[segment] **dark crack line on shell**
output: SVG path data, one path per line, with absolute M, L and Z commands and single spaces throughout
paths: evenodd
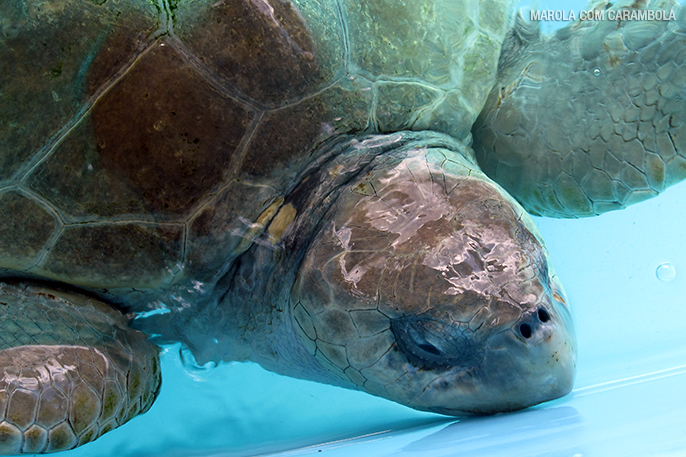
M 267 111 L 269 107 L 251 98 L 246 94 L 240 91 L 219 77 L 200 60 L 194 54 L 191 50 L 187 48 L 179 38 L 174 35 L 170 34 L 167 43 L 176 50 L 181 59 L 188 63 L 193 69 L 201 75 L 203 80 L 209 83 L 218 92 L 254 112 Z
M 32 201 L 40 206 L 53 216 L 57 220 L 58 224 L 66 225 L 65 220 L 65 215 L 63 214 L 54 206 L 46 199 L 39 194 L 29 189 L 26 189 L 21 186 L 17 185 L 9 189 L 15 191 Z
M 409 130 L 425 130 L 422 128 L 417 128 L 416 125 L 423 117 L 427 113 L 431 114 L 439 109 L 440 105 L 444 102 L 447 97 L 448 91 L 434 86 L 424 84 L 420 84 L 420 87 L 426 87 L 431 89 L 437 91 L 439 95 L 435 97 L 434 102 L 414 110 L 409 121 Z
M 346 14 L 342 4 L 341 5 L 341 0 L 336 0 L 334 4 L 336 9 L 337 10 L 341 28 L 343 32 L 343 43 L 344 58 L 345 72 L 349 74 L 350 68 L 350 44 L 348 23 Z
M 248 148 L 265 114 L 264 112 L 259 111 L 252 118 L 248 124 L 245 132 L 234 152 L 230 166 L 227 169 L 223 178 L 215 187 L 212 191 L 208 192 L 194 204 L 187 213 L 189 215 L 187 224 L 191 224 L 195 217 L 211 204 L 211 203 L 235 181 L 238 174 L 248 152 Z M 271 186 L 257 185 L 241 180 L 242 184 L 255 187 L 263 187 L 272 188 Z
M 179 255 L 177 261 L 175 265 L 176 267 L 171 276 L 169 281 L 167 285 L 175 284 L 183 276 L 184 268 L 186 264 L 187 260 L 188 252 L 187 245 L 188 247 L 188 223 L 184 223 L 182 227 L 181 241 L 181 245 L 179 251 Z
M 42 249 L 41 252 L 36 261 L 33 265 L 25 270 L 26 272 L 30 272 L 40 267 L 48 256 L 54 246 L 62 234 L 65 226 L 61 225 L 55 230 Z
M 667 133 L 676 155 L 682 157 L 686 157 L 686 151 L 680 151 L 675 142 L 671 132 L 668 131 Z M 640 169 L 639 171 L 643 173 Z
M 380 124 L 376 115 L 377 111 L 378 103 L 378 80 L 372 84 L 372 102 L 370 108 L 370 112 L 368 116 L 370 125 L 373 126 L 373 130 L 379 132 L 381 131 Z
M 63 215 L 63 220 L 66 225 L 77 225 L 101 223 L 109 223 L 118 224 L 131 222 L 134 223 L 163 224 L 174 224 L 181 225 L 186 218 L 184 214 L 178 215 L 168 215 L 162 214 L 158 215 L 133 213 L 124 213 L 105 217 L 96 215 L 77 216 Z
M 120 220 L 116 221 L 108 220 L 100 220 L 83 222 L 65 223 L 65 227 L 101 226 L 124 225 L 137 225 L 153 227 L 182 227 L 185 223 L 173 222 L 163 222 L 157 221 L 137 220 Z
M 314 56 L 311 52 L 306 51 L 294 41 L 286 29 L 283 27 L 275 16 L 273 7 L 270 5 L 268 0 L 250 0 L 254 5 L 275 24 L 283 38 L 285 39 L 296 52 L 303 55 L 306 59 L 312 60 Z M 296 7 L 292 11 L 297 14 L 302 24 L 306 26 L 306 21 L 301 16 Z
M 221 192 L 235 179 L 239 172 L 242 165 L 243 165 L 249 149 L 250 144 L 254 137 L 262 121 L 265 116 L 265 112 L 260 112 L 252 118 L 248 125 L 244 134 L 234 152 L 231 165 L 226 172 L 225 181 L 221 183 L 221 187 L 218 189 L 217 193 Z
M 275 112 L 293 107 L 312 99 L 322 94 L 328 90 L 332 88 L 337 87 L 344 89 L 343 85 L 339 84 L 345 78 L 343 77 L 335 79 L 331 84 L 322 87 L 321 89 L 306 96 L 295 99 L 292 99 L 277 107 L 267 108 L 265 110 L 268 115 Z
M 401 76 L 377 75 L 363 69 L 357 69 L 357 70 L 349 72 L 347 76 L 361 77 L 375 83 L 403 83 L 416 85 L 423 88 L 427 88 L 431 90 L 443 94 L 452 89 L 446 89 L 432 84 L 418 78 Z
M 24 271 L 29 272 L 39 266 L 44 260 L 57 242 L 63 232 L 66 225 L 64 221 L 64 217 L 57 209 L 41 196 L 30 190 L 22 188 L 19 186 L 11 186 L 8 191 L 14 191 L 27 198 L 39 206 L 54 218 L 55 222 L 55 227 L 52 233 L 39 252 L 35 261 L 28 266 Z
M 152 33 L 149 40 L 147 40 L 137 49 L 141 52 L 134 53 L 134 57 L 127 62 L 92 95 L 86 100 L 81 105 L 74 116 L 60 129 L 54 134 L 50 138 L 42 148 L 23 166 L 16 171 L 10 180 L 24 184 L 30 175 L 53 154 L 71 132 L 76 129 L 90 112 L 99 99 L 113 88 L 120 80 L 124 78 L 137 63 L 141 59 L 155 46 L 159 36 L 167 32 L 158 30 Z

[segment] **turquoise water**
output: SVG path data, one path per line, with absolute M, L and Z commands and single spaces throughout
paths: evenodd
M 163 356 L 163 390 L 149 413 L 136 418 L 114 432 L 64 456 L 235 456 L 277 453 L 281 455 L 380 456 L 392 455 L 567 456 L 607 456 L 686 455 L 686 337 L 684 333 L 686 318 L 686 183 L 681 183 L 658 198 L 601 217 L 579 220 L 536 219 L 573 307 L 579 345 L 579 364 L 575 390 L 568 397 L 522 412 L 491 417 L 460 420 L 422 413 L 368 395 L 268 373 L 255 364 L 233 363 L 206 370 L 187 371 L 180 360 L 178 347 L 167 348 Z M 564 1 L 550 6 L 541 1 L 540 8 L 570 9 Z

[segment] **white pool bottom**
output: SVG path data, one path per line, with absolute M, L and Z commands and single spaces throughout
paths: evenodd
M 315 455 L 338 456 L 449 456 L 453 455 L 526 457 L 539 456 L 571 457 L 594 456 L 685 456 L 686 449 L 686 365 L 577 389 L 568 398 L 534 409 L 500 416 L 441 423 L 399 432 L 380 433 L 356 439 L 330 443 L 280 454 L 286 456 Z

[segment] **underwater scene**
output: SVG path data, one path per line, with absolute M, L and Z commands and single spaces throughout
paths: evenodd
M 686 155 L 686 118 L 686 9 L 671 0 L 572 1 L 440 0 L 415 1 L 203 0 L 10 0 L 0 8 L 0 236 L 0 396 L 0 454 L 57 452 L 64 457 L 349 456 L 686 456 Z M 612 15 L 608 26 L 566 25 L 588 15 Z M 647 21 L 621 12 L 658 12 Z M 424 14 L 441 27 L 420 24 Z M 579 70 L 578 59 L 596 63 Z M 35 37 L 23 35 L 36 23 Z M 570 98 L 570 91 L 594 95 Z

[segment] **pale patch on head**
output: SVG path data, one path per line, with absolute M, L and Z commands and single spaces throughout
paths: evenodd
M 346 283 L 352 284 L 353 291 L 357 291 L 357 283 L 361 280 L 363 275 L 366 273 L 367 269 L 364 265 L 357 264 L 352 267 L 350 271 L 346 270 L 346 266 L 345 253 L 339 257 L 339 262 L 341 269 L 341 274 L 343 278 Z
M 443 239 L 424 257 L 422 264 L 430 268 L 440 271 L 444 280 L 450 285 L 443 293 L 449 295 L 459 295 L 468 290 L 479 290 L 484 297 L 496 296 L 500 294 L 503 285 L 493 283 L 493 277 L 508 274 L 514 275 L 522 259 L 511 238 L 501 227 L 480 227 L 476 230 L 470 226 L 465 226 L 461 233 L 454 233 Z M 490 243 L 483 243 L 484 240 L 495 240 Z
M 395 248 L 414 237 L 422 227 L 428 223 L 451 217 L 453 213 L 453 209 L 447 199 L 445 194 L 438 185 L 431 180 L 430 172 L 441 176 L 441 171 L 434 165 L 427 162 L 424 149 L 418 149 L 415 153 L 409 156 L 389 171 L 379 181 L 382 187 L 376 191 L 378 198 L 366 199 L 360 202 L 365 204 L 366 218 L 372 227 L 381 231 L 397 234 L 396 238 L 391 245 Z M 407 180 L 408 170 L 413 179 L 412 185 L 405 184 Z
M 332 229 L 333 236 L 339 246 L 340 246 L 346 251 L 350 251 L 350 241 L 352 233 L 352 229 L 344 225 L 341 229 L 337 230 L 334 221 Z

